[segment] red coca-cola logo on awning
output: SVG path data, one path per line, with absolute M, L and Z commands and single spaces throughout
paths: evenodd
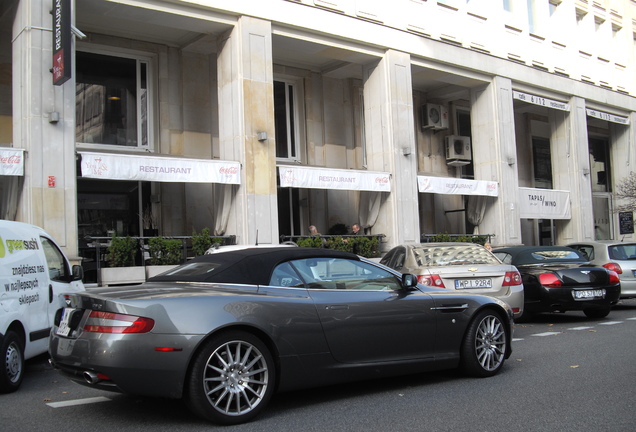
M 21 155 L 11 155 L 9 156 L 0 156 L 0 162 L 4 164 L 20 164 L 22 160 Z
M 218 170 L 221 174 L 230 175 L 234 175 L 238 174 L 238 167 L 232 166 L 228 167 L 222 167 Z

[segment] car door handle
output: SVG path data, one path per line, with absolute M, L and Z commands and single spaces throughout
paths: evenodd
M 327 311 L 328 310 L 347 310 L 349 309 L 349 305 L 329 305 L 325 307 Z
M 52 285 L 49 285 L 49 303 L 52 303 L 53 301 L 54 294 Z

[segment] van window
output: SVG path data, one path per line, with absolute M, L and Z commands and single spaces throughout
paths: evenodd
M 41 236 L 41 240 L 48 267 L 49 275 L 50 280 L 65 282 L 69 280 L 69 269 L 62 253 L 50 240 Z

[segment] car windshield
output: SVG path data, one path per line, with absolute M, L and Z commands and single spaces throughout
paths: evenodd
M 626 244 L 620 245 L 609 246 L 608 250 L 610 259 L 615 260 L 636 260 L 636 244 Z
M 423 245 L 423 246 L 414 248 L 413 253 L 420 267 L 465 265 L 482 264 L 500 264 L 497 258 L 484 248 L 478 245 L 468 245 L 430 246 Z

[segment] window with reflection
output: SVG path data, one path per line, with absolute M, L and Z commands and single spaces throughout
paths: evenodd
M 282 81 L 274 81 L 274 98 L 276 142 L 276 158 L 283 160 L 296 161 L 300 159 L 299 153 L 297 131 L 297 116 L 296 109 L 297 105 L 296 100 L 296 86 L 294 82 Z
M 539 188 L 552 189 L 553 185 L 551 158 L 550 142 L 548 139 L 533 137 L 532 140 L 533 162 L 535 187 Z
M 302 278 L 309 288 L 376 291 L 399 290 L 401 286 L 400 281 L 392 273 L 368 263 L 359 261 L 335 258 L 311 258 L 307 259 L 290 261 L 291 266 Z
M 70 274 L 70 270 L 62 253 L 55 244 L 45 237 L 41 237 L 41 241 L 48 269 L 50 279 L 54 281 L 61 281 L 66 282 Z
M 610 177 L 609 150 L 609 143 L 607 139 L 591 138 L 589 140 L 590 164 L 590 176 L 593 192 L 611 192 L 611 186 L 608 181 Z
M 110 145 L 128 147 L 147 147 L 149 143 L 149 127 L 148 60 L 143 59 L 77 51 L 76 56 L 76 139 L 78 143 Z

